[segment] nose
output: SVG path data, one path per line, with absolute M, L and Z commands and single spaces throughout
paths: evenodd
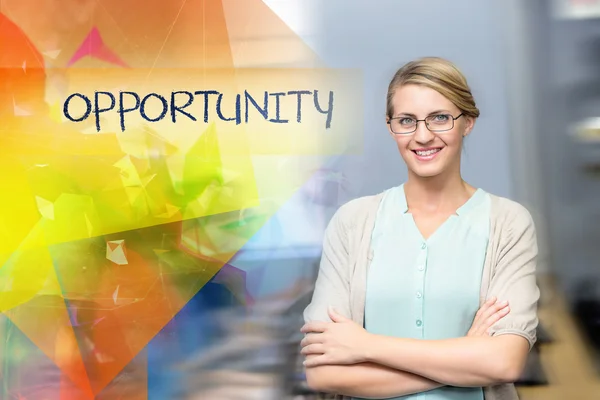
M 414 139 L 417 143 L 422 144 L 426 144 L 432 141 L 435 137 L 435 136 L 427 127 L 425 123 L 425 121 L 419 121 L 417 127 L 417 128 L 414 134 Z

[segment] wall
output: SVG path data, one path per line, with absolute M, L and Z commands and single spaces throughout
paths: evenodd
M 600 164 L 600 143 L 580 144 L 569 135 L 572 124 L 584 118 L 600 116 L 600 78 L 597 73 L 600 62 L 600 26 L 598 18 L 583 20 L 558 20 L 553 17 L 552 3 L 541 0 L 527 2 L 526 14 L 533 42 L 532 57 L 535 76 L 536 108 L 531 117 L 538 121 L 536 141 L 540 155 L 540 179 L 543 184 L 543 195 L 547 210 L 545 214 L 549 247 L 551 251 L 551 266 L 571 302 L 582 296 L 587 295 L 580 285 L 584 284 L 596 291 L 595 298 L 600 298 L 599 288 L 600 270 L 599 222 L 600 218 L 600 175 L 597 168 Z M 586 170 L 586 166 L 595 165 L 596 171 Z
M 469 81 L 482 114 L 472 135 L 468 138 L 463 163 L 465 180 L 494 194 L 510 197 L 513 193 L 511 182 L 508 102 L 503 50 L 502 21 L 497 18 L 499 2 L 462 0 L 425 0 L 413 1 L 381 0 L 375 1 L 353 0 L 328 0 L 319 2 L 315 13 L 321 21 L 321 30 L 313 46 L 328 66 L 340 68 L 361 68 L 364 72 L 364 125 L 356 128 L 364 130 L 364 155 L 355 157 L 345 157 L 337 162 L 337 166 L 345 173 L 352 184 L 351 197 L 375 193 L 403 182 L 406 178 L 405 167 L 392 140 L 387 132 L 384 120 L 385 98 L 388 83 L 397 68 L 416 57 L 433 55 L 449 58 L 461 68 Z

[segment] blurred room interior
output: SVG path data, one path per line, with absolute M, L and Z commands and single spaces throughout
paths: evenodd
M 322 27 L 311 43 L 328 66 L 362 68 L 365 74 L 365 147 L 362 155 L 337 157 L 329 160 L 330 170 L 318 187 L 328 207 L 321 210 L 326 222 L 335 208 L 351 198 L 378 192 L 402 181 L 401 163 L 392 146 L 387 146 L 381 119 L 386 81 L 397 65 L 414 57 L 433 54 L 450 58 L 464 68 L 484 112 L 472 139 L 467 143 L 464 172 L 467 179 L 491 192 L 512 198 L 526 205 L 535 219 L 540 247 L 538 274 L 541 297 L 539 306 L 540 324 L 537 343 L 517 387 L 522 400 L 553 399 L 596 399 L 600 388 L 600 223 L 600 1 L 540 0 L 519 0 L 475 2 L 467 0 L 450 2 L 434 0 L 408 2 L 380 1 L 375 9 L 365 2 L 345 2 L 332 0 L 326 4 L 309 1 L 304 4 Z M 317 397 L 304 384 L 300 367 L 284 381 L 283 392 L 296 399 Z M 430 23 L 426 33 L 418 29 L 419 19 L 397 21 L 402 15 L 426 14 Z M 316 274 L 318 247 L 315 243 L 315 250 L 299 261 Z M 310 297 L 310 274 L 301 274 L 307 284 L 301 304 L 306 305 Z M 293 230 L 295 218 L 283 228 L 284 235 Z M 281 342 L 294 347 L 294 334 Z M 350 32 L 347 27 L 363 25 L 364 30 Z M 295 320 L 298 328 L 303 322 L 299 313 Z M 295 312 L 302 310 L 296 302 Z
M 593 399 L 600 393 L 600 226 L 600 77 L 600 2 L 559 0 L 455 1 L 428 0 L 423 2 L 380 1 L 376 9 L 364 2 L 329 1 L 326 5 L 307 2 L 315 19 L 320 21 L 322 28 L 312 43 L 327 65 L 362 68 L 365 74 L 365 147 L 362 156 L 337 157 L 329 162 L 338 179 L 321 181 L 332 209 L 351 198 L 374 193 L 396 184 L 402 179 L 400 162 L 391 145 L 386 150 L 381 119 L 383 93 L 388 76 L 399 63 L 414 57 L 433 54 L 448 57 L 461 65 L 469 77 L 484 112 L 475 135 L 467 145 L 464 172 L 467 179 L 492 192 L 512 198 L 525 204 L 535 217 L 540 250 L 538 272 L 542 296 L 539 305 L 540 324 L 537 343 L 517 387 L 523 400 L 578 398 Z M 284 391 L 296 398 L 313 398 L 305 386 L 299 368 L 295 383 Z M 425 33 L 417 29 L 419 19 L 394 24 L 401 15 L 425 14 L 431 23 Z M 364 31 L 349 32 L 347 26 L 363 25 Z M 304 258 L 307 266 L 315 266 L 318 258 Z M 293 222 L 284 231 L 293 230 Z M 332 214 L 329 208 L 325 220 Z

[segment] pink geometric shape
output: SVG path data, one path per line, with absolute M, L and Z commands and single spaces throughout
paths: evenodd
M 71 66 L 81 59 L 87 56 L 126 68 L 129 66 L 121 59 L 104 43 L 99 31 L 95 26 L 87 36 L 66 66 Z

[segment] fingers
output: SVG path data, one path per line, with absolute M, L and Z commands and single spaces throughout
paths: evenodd
M 487 318 L 481 327 L 482 331 L 481 334 L 488 333 L 489 329 L 498 321 L 505 316 L 510 312 L 510 308 L 507 302 L 506 302 L 503 307 Z
M 313 321 L 308 323 L 307 323 L 301 328 L 301 332 L 304 333 L 321 333 L 325 332 L 328 324 L 329 323 L 317 321 Z
M 325 354 L 326 350 L 326 349 L 325 345 L 321 344 L 309 344 L 311 345 L 304 346 L 301 351 L 301 355 L 302 354 L 306 356 L 313 355 Z
M 509 309 L 507 303 L 497 303 L 480 316 L 474 327 L 473 332 L 474 335 L 482 335 L 487 334 L 489 329 L 497 322 L 508 313 Z
M 489 329 L 494 324 L 509 313 L 510 309 L 507 301 L 497 302 L 495 297 L 490 299 L 491 300 L 486 301 L 478 311 L 475 318 L 472 326 L 467 336 L 482 335 L 487 334 Z
M 324 354 L 320 355 L 315 355 L 307 357 L 303 364 L 306 368 L 315 367 L 328 364 L 328 360 L 327 355 Z
M 335 322 L 343 322 L 348 321 L 348 318 L 338 313 L 333 307 L 329 306 L 328 309 L 328 314 L 332 321 Z
M 489 299 L 480 307 L 475 316 L 475 320 L 477 320 L 477 318 L 481 316 L 481 314 L 485 312 L 487 310 L 494 304 L 495 304 L 497 300 L 498 299 L 494 296 Z
M 486 310 L 481 314 L 479 319 L 482 324 L 485 324 L 487 320 L 491 317 L 495 315 L 500 311 L 508 306 L 508 302 L 506 301 L 500 301 L 502 302 L 497 302 L 490 306 L 486 308 Z
M 300 342 L 300 346 L 303 347 L 314 344 L 324 343 L 324 338 L 322 334 L 309 334 Z

